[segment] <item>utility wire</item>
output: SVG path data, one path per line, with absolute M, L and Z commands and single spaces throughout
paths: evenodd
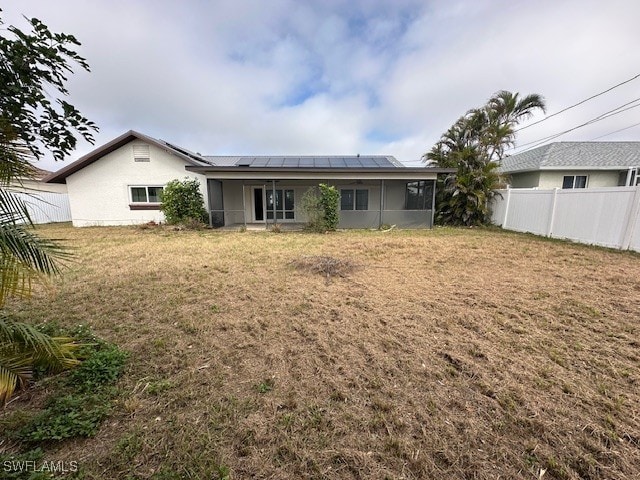
M 634 124 L 608 133 L 591 139 L 590 141 L 591 141 L 606 137 L 613 134 L 623 131 L 627 130 L 640 125 L 640 122 Z
M 577 103 L 563 109 L 557 112 L 547 116 L 540 120 L 527 125 L 515 130 L 514 133 L 518 132 L 545 121 L 562 113 L 576 107 L 602 95 L 610 91 L 634 80 L 640 77 L 640 74 L 638 74 L 633 77 L 609 88 Z
M 515 148 L 522 148 L 526 146 L 533 145 L 533 146 L 523 151 L 518 152 L 518 154 L 528 151 L 563 135 L 570 132 L 588 125 L 601 121 L 614 115 L 616 115 L 633 108 L 639 107 L 639 104 L 628 106 L 639 101 L 640 101 L 640 97 L 597 116 L 584 123 L 561 132 L 544 137 L 521 145 Z

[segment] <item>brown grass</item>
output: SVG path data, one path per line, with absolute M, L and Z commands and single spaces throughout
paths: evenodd
M 46 457 L 79 461 L 86 478 L 217 478 L 230 471 L 230 478 L 434 478 L 627 479 L 640 477 L 640 256 L 491 230 L 437 229 L 432 231 L 340 232 L 335 234 L 178 232 L 161 229 L 48 227 L 40 230 L 75 247 L 77 260 L 60 281 L 54 298 L 43 295 L 11 308 L 25 319 L 90 324 L 96 333 L 132 352 L 131 361 L 120 385 L 122 392 L 114 415 L 95 438 L 49 447 Z M 303 256 L 326 256 L 348 260 L 359 268 L 347 276 L 332 276 L 333 281 L 290 264 Z M 29 399 L 12 403 L 8 411 L 25 408 Z

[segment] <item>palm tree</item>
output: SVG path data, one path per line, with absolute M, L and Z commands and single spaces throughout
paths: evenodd
M 27 174 L 30 169 L 30 163 L 22 163 L 24 151 L 14 145 L 14 152 L 8 145 L 3 145 L 0 154 L 0 163 L 4 168 L 0 169 L 0 404 L 5 404 L 17 388 L 24 387 L 32 377 L 34 368 L 38 367 L 54 372 L 69 368 L 78 363 L 72 352 L 78 346 L 69 338 L 56 338 L 43 334 L 31 325 L 15 321 L 2 311 L 9 297 L 28 297 L 35 283 L 46 284 L 48 277 L 59 273 L 58 261 L 62 260 L 68 253 L 54 242 L 37 236 L 32 231 L 33 225 L 24 200 L 9 189 L 9 183 L 17 172 Z
M 513 146 L 515 139 L 515 127 L 521 122 L 529 118 L 534 114 L 536 110 L 546 111 L 546 107 L 543 96 L 536 94 L 530 94 L 520 98 L 519 92 L 513 93 L 503 90 L 494 94 L 489 100 L 485 108 L 488 118 L 487 140 L 491 153 L 492 160 L 500 161 L 504 155 L 504 150 L 508 147 Z
M 473 225 L 487 222 L 490 215 L 489 206 L 496 189 L 500 187 L 502 180 L 496 170 L 506 148 L 514 143 L 517 124 L 530 117 L 538 109 L 545 110 L 544 98 L 536 93 L 522 97 L 507 91 L 499 91 L 491 97 L 483 107 L 470 110 L 456 121 L 441 137 L 431 150 L 423 156 L 423 160 L 448 168 L 457 168 L 456 174 L 440 179 L 436 195 L 436 217 L 439 221 L 456 224 Z

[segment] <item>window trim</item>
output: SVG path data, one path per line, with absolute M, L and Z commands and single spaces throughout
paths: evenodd
M 348 186 L 346 187 L 339 187 L 340 195 L 340 211 L 369 211 L 369 201 L 371 193 L 371 188 L 368 187 L 362 188 Z M 342 196 L 342 190 L 351 190 L 353 193 L 353 208 L 349 209 L 343 209 L 341 200 Z M 367 202 L 366 209 L 357 209 L 357 190 L 366 191 L 367 193 Z
M 574 174 L 572 175 L 563 175 L 562 185 L 562 189 L 579 189 L 588 188 L 589 180 L 589 175 L 578 175 Z M 578 177 L 584 177 L 585 179 L 584 187 L 576 187 L 576 181 Z M 565 182 L 565 178 L 566 179 L 570 177 L 571 177 L 573 178 L 572 183 L 570 187 L 564 187 Z
M 128 185 L 129 199 L 129 206 L 130 210 L 160 210 L 161 202 L 150 202 L 149 188 L 159 188 L 162 190 L 164 189 L 164 185 Z M 144 188 L 146 193 L 147 200 L 143 202 L 135 201 L 133 199 L 133 188 Z

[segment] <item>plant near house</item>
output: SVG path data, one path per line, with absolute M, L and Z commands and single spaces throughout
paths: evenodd
M 46 25 L 36 19 L 30 19 L 31 32 L 24 32 L 14 26 L 0 29 L 0 309 L 9 297 L 29 297 L 34 283 L 46 283 L 48 277 L 59 273 L 58 262 L 67 256 L 67 252 L 53 241 L 40 238 L 32 232 L 33 225 L 25 203 L 8 189 L 11 184 L 33 174 L 31 161 L 40 159 L 47 150 L 57 160 L 61 160 L 75 148 L 78 135 L 91 143 L 97 127 L 63 98 L 69 94 L 65 85 L 73 63 L 88 71 L 88 63 L 71 48 L 81 44 L 71 35 L 50 32 Z M 55 371 L 71 367 L 77 363 L 73 353 L 75 346 L 69 338 L 51 337 L 38 331 L 29 325 L 13 320 L 0 310 L 0 405 L 4 404 L 18 387 L 25 386 L 32 377 L 34 368 Z
M 514 145 L 517 124 L 530 117 L 538 109 L 545 111 L 544 99 L 539 94 L 532 94 L 524 97 L 507 91 L 500 91 L 493 95 L 483 107 L 470 110 L 456 121 L 443 135 L 430 151 L 423 156 L 423 160 L 445 168 L 457 168 L 457 173 L 438 179 L 436 202 L 436 220 L 440 223 L 471 226 L 488 223 L 490 219 L 490 200 L 497 194 L 495 190 L 501 186 L 502 180 L 497 170 L 506 148 Z
M 339 222 L 339 205 L 340 197 L 339 193 L 335 187 L 324 184 L 319 184 L 317 188 L 315 187 L 308 189 L 302 197 L 301 206 L 307 217 L 307 229 L 314 232 L 318 232 L 335 231 Z
M 323 211 L 321 205 L 321 199 L 318 188 L 312 187 L 307 190 L 303 195 L 301 199 L 301 208 L 307 219 L 306 229 L 313 232 L 323 232 L 327 229 L 325 227 Z
M 198 180 L 186 178 L 182 181 L 177 179 L 170 181 L 164 188 L 161 197 L 161 205 L 160 209 L 164 212 L 165 218 L 168 224 L 181 224 L 193 226 L 194 222 L 200 225 L 207 220 L 207 213 L 204 207 L 204 201 Z
M 320 205 L 322 210 L 325 229 L 328 231 L 335 231 L 339 223 L 339 209 L 340 195 L 337 189 L 333 186 L 322 184 L 319 184 L 320 196 Z

